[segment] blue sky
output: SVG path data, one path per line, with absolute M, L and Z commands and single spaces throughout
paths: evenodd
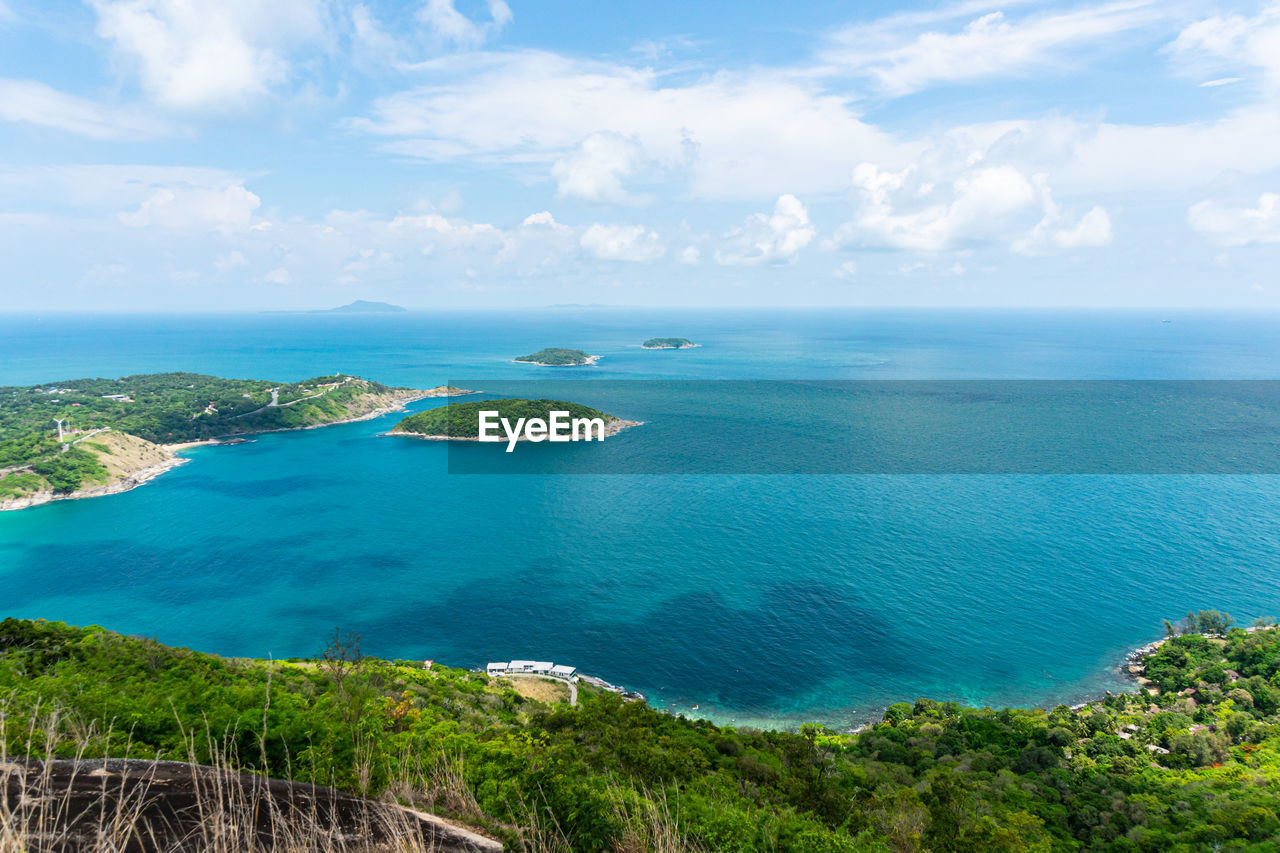
M 309 0 L 91 0 L 85 3 L 0 0 L 0 246 L 5 266 L 0 309 L 207 310 L 322 307 L 364 297 L 416 307 L 533 306 L 573 302 L 636 305 L 1150 306 L 1276 308 L 1280 296 L 1280 3 L 1158 2 L 734 3 Z

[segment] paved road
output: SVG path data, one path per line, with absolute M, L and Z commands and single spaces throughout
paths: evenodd
M 278 402 L 279 392 L 276 387 L 271 390 L 271 401 L 258 409 L 235 416 L 231 419 L 236 419 L 259 413 L 269 408 L 278 407 L 288 407 L 304 401 L 317 399 L 329 393 L 334 388 L 328 388 L 318 393 L 304 396 L 283 404 Z M 346 384 L 350 379 L 349 377 L 339 384 Z

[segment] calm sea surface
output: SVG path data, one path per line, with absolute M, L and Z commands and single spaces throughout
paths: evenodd
M 259 437 L 250 444 L 192 449 L 191 462 L 130 493 L 0 514 L 0 614 L 92 624 L 220 654 L 281 657 L 314 654 L 336 626 L 360 632 L 369 653 L 471 666 L 516 657 L 561 661 L 646 693 L 653 705 L 728 722 L 787 725 L 813 719 L 844 727 L 871 718 L 889 702 L 926 696 L 990 705 L 1053 704 L 1125 687 L 1114 667 L 1125 650 L 1159 635 L 1161 619 L 1212 606 L 1245 620 L 1280 612 L 1280 478 L 1274 476 L 872 475 L 653 474 L 512 476 L 450 474 L 446 444 L 379 437 L 399 416 L 372 421 Z M 341 371 L 407 387 L 536 379 L 570 386 L 579 379 L 1280 379 L 1280 316 L 1127 312 L 681 312 L 563 309 L 514 313 L 417 313 L 369 317 L 307 315 L 98 317 L 0 315 L 0 383 L 17 384 L 175 370 L 286 380 Z M 648 423 L 621 436 L 638 444 L 662 431 L 663 412 L 649 382 L 630 399 L 613 390 L 609 410 Z M 558 344 L 605 356 L 597 368 L 564 370 L 511 364 L 511 357 Z M 741 429 L 730 396 L 709 410 L 701 428 L 710 436 Z M 637 345 L 650 336 L 686 336 L 704 345 L 685 351 L 644 351 Z M 594 405 L 567 386 L 556 395 Z

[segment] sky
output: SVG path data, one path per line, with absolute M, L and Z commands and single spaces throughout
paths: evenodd
M 659 306 L 871 306 L 1280 308 L 1280 2 L 1214 4 L 1176 0 L 1099 2 L 811 3 L 381 0 L 0 0 L 0 310 L 205 311 L 319 308 L 367 298 L 416 308 L 519 307 L 571 303 Z

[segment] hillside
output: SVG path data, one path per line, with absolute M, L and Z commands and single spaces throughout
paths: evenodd
M 25 505 L 44 496 L 69 495 L 85 488 L 113 487 L 157 465 L 174 464 L 172 451 L 162 447 L 248 433 L 308 427 L 352 419 L 396 408 L 429 392 L 397 388 L 346 375 L 317 377 L 297 383 L 229 379 L 192 373 L 169 373 L 128 376 L 117 379 L 86 378 L 28 387 L 0 387 L 0 502 Z M 125 447 L 123 435 L 135 439 Z M 138 464 L 121 464 L 131 458 Z
M 588 355 L 585 351 L 577 349 L 559 348 L 545 348 L 534 353 L 516 358 L 514 361 L 520 363 L 528 363 L 546 366 L 579 366 L 596 364 L 600 356 Z
M 797 733 L 726 728 L 676 717 L 581 684 L 579 706 L 543 703 L 519 696 L 507 681 L 453 668 L 361 658 L 356 638 L 336 636 L 315 660 L 263 661 L 221 658 L 97 629 L 9 619 L 0 624 L 0 695 L 6 696 L 4 738 L 8 756 L 130 756 L 228 764 L 295 781 L 331 785 L 360 796 L 382 796 L 462 820 L 508 842 L 508 849 L 596 851 L 684 850 L 855 851 L 1190 851 L 1216 849 L 1276 850 L 1280 829 L 1280 629 L 1231 630 L 1223 637 L 1173 636 L 1144 661 L 1161 690 L 1109 697 L 1071 710 L 978 709 L 924 699 L 889 706 L 882 720 L 859 734 L 840 734 L 812 725 Z
M 479 415 L 481 411 L 496 411 L 498 419 L 505 418 L 514 426 L 519 420 L 538 419 L 547 421 L 552 411 L 568 412 L 567 419 L 602 419 L 605 423 L 605 435 L 612 435 L 620 430 L 637 424 L 580 404 L 560 400 L 511 398 L 454 404 L 426 410 L 404 418 L 392 428 L 391 433 L 422 437 L 473 440 L 479 436 Z

